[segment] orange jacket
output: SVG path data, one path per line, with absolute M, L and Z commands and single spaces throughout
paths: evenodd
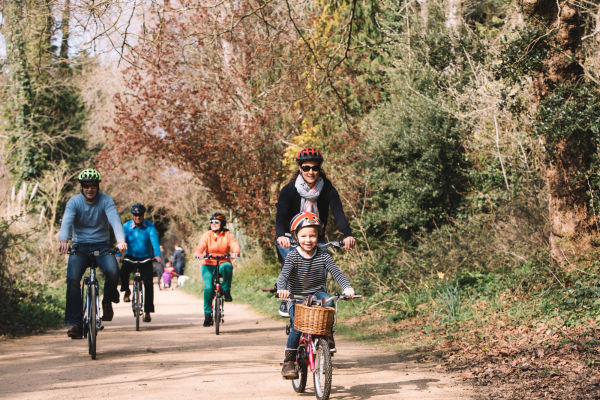
M 240 253 L 240 245 L 230 231 L 220 231 L 216 233 L 210 230 L 203 234 L 199 242 L 194 251 L 194 255 L 211 254 L 214 256 L 221 256 L 227 254 Z M 216 265 L 216 260 L 209 259 L 207 260 L 203 260 L 203 265 Z M 225 259 L 221 262 L 226 262 L 231 259 Z

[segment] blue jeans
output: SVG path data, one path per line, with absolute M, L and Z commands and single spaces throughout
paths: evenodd
M 295 303 L 294 305 L 293 303 L 289 310 L 291 322 L 291 330 L 289 335 L 287 341 L 285 349 L 288 350 L 296 350 L 299 344 L 301 333 L 294 328 Z M 313 295 L 313 299 L 318 300 L 324 298 L 331 297 L 325 292 L 317 292 Z M 327 307 L 333 307 L 333 301 L 326 304 Z
M 73 325 L 82 324 L 83 320 L 82 311 L 81 280 L 86 269 L 91 264 L 92 256 L 84 254 L 93 251 L 111 249 L 110 245 L 106 243 L 100 243 L 96 244 L 74 244 L 82 253 L 73 254 L 69 256 L 67 271 L 67 279 L 66 300 L 65 325 Z M 117 290 L 117 286 L 119 273 L 115 256 L 110 254 L 95 257 L 98 265 L 105 275 L 104 296 L 103 301 L 111 301 L 115 303 L 119 303 L 119 294 Z

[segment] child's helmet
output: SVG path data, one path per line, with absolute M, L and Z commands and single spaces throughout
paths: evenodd
M 101 177 L 99 173 L 94 169 L 89 168 L 82 171 L 80 173 L 78 177 L 78 181 L 81 183 L 88 182 L 94 182 L 98 183 L 101 182 Z
M 313 147 L 307 147 L 301 150 L 300 150 L 296 158 L 296 163 L 301 164 L 307 161 L 315 161 L 319 163 L 323 163 L 323 158 L 321 152 L 317 149 Z
M 290 232 L 295 236 L 297 231 L 305 227 L 310 226 L 315 226 L 320 230 L 322 225 L 320 219 L 316 214 L 310 212 L 301 212 L 292 218 L 290 225 Z

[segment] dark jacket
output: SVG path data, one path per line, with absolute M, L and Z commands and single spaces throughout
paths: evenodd
M 185 254 L 183 248 L 179 248 L 174 251 L 172 258 L 172 263 L 176 270 L 178 271 L 182 271 L 185 266 Z
M 352 232 L 344 213 L 339 195 L 337 191 L 328 179 L 324 177 L 324 186 L 317 200 L 317 205 L 324 232 L 326 227 L 330 208 L 338 228 L 345 236 L 352 236 Z M 283 187 L 279 195 L 277 203 L 276 222 L 276 237 L 280 237 L 289 232 L 289 228 L 291 220 L 294 216 L 300 212 L 301 198 L 295 187 L 295 179 Z

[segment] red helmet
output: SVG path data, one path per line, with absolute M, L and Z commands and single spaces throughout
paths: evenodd
M 297 230 L 309 226 L 314 226 L 320 229 L 321 227 L 321 222 L 319 218 L 316 214 L 309 212 L 301 212 L 292 218 L 290 225 L 290 232 L 295 235 Z
M 301 164 L 307 161 L 315 161 L 319 163 L 323 163 L 323 158 L 321 152 L 317 149 L 313 147 L 306 147 L 299 152 L 296 158 L 296 163 Z

